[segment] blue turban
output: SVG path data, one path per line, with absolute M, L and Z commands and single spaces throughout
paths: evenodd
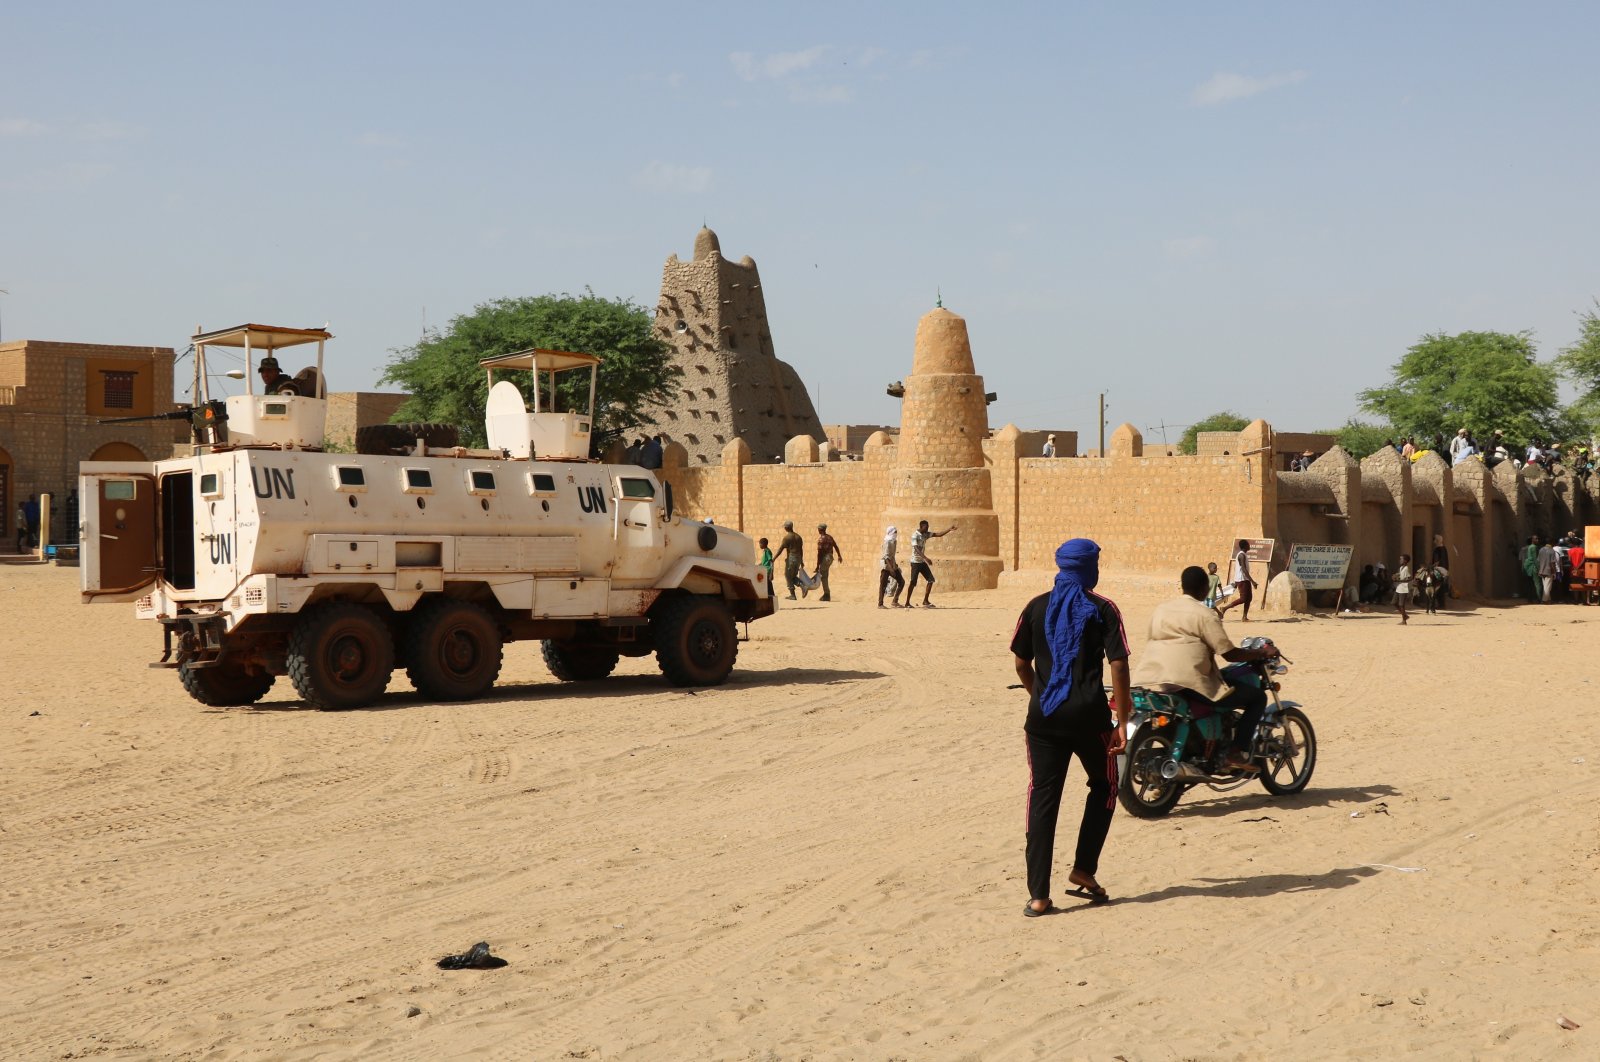
M 1043 716 L 1051 715 L 1071 694 L 1073 669 L 1079 653 L 1084 627 L 1098 617 L 1098 608 L 1087 593 L 1098 583 L 1100 547 L 1092 540 L 1079 538 L 1067 541 L 1058 548 L 1055 558 L 1059 569 L 1046 607 L 1045 632 L 1053 663 L 1049 682 L 1038 698 Z

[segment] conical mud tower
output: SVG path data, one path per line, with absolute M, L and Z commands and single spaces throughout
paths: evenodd
M 902 563 L 909 559 L 910 534 L 924 518 L 935 532 L 956 524 L 955 532 L 930 542 L 929 558 L 941 589 L 957 591 L 995 588 L 1002 566 L 999 551 L 999 519 L 994 509 L 990 472 L 985 464 L 982 445 L 988 429 L 983 379 L 975 373 L 965 319 L 940 307 L 925 315 L 918 324 L 913 369 L 904 382 L 900 437 L 891 478 L 889 505 L 882 522 L 899 527 Z

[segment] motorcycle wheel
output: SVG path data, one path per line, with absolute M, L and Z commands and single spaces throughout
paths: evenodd
M 1171 758 L 1172 742 L 1170 732 L 1157 730 L 1146 724 L 1138 729 L 1129 744 L 1126 770 L 1118 785 L 1118 799 L 1129 814 L 1142 818 L 1157 818 L 1167 815 L 1177 803 L 1185 787 L 1181 781 L 1164 779 L 1160 773 L 1160 765 Z
M 1286 795 L 1300 792 L 1307 786 L 1315 767 L 1317 756 L 1316 738 L 1311 723 L 1304 713 L 1294 708 L 1284 708 L 1275 724 L 1263 726 L 1258 736 L 1257 749 L 1261 770 L 1260 781 L 1268 792 L 1275 795 Z

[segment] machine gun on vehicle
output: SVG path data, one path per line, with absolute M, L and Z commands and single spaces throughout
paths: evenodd
M 189 421 L 195 445 L 211 445 L 224 444 L 228 441 L 227 424 L 228 417 L 225 400 L 217 399 L 194 405 L 182 405 L 168 412 L 149 415 L 122 418 L 104 419 L 97 422 L 103 425 L 158 421 Z

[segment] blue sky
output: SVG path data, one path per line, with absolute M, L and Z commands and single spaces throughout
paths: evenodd
M 999 396 L 991 422 L 1094 432 L 1096 394 L 1151 439 L 1225 407 L 1298 431 L 1341 423 L 1411 342 L 1427 331 L 1532 330 L 1545 357 L 1576 338 L 1576 314 L 1600 294 L 1597 206 L 1600 6 L 1589 4 L 746 4 L 269 4 L 11 4 L 0 16 L 0 310 L 5 337 L 182 345 L 194 325 L 332 323 L 331 386 L 371 390 L 392 349 L 493 297 L 591 289 L 653 306 L 667 254 L 688 255 L 702 219 L 718 231 L 725 253 L 759 262 L 778 355 L 798 367 L 827 422 L 895 422 L 899 410 L 882 388 L 908 371 L 916 320 L 936 298 L 967 318 L 979 370 Z

